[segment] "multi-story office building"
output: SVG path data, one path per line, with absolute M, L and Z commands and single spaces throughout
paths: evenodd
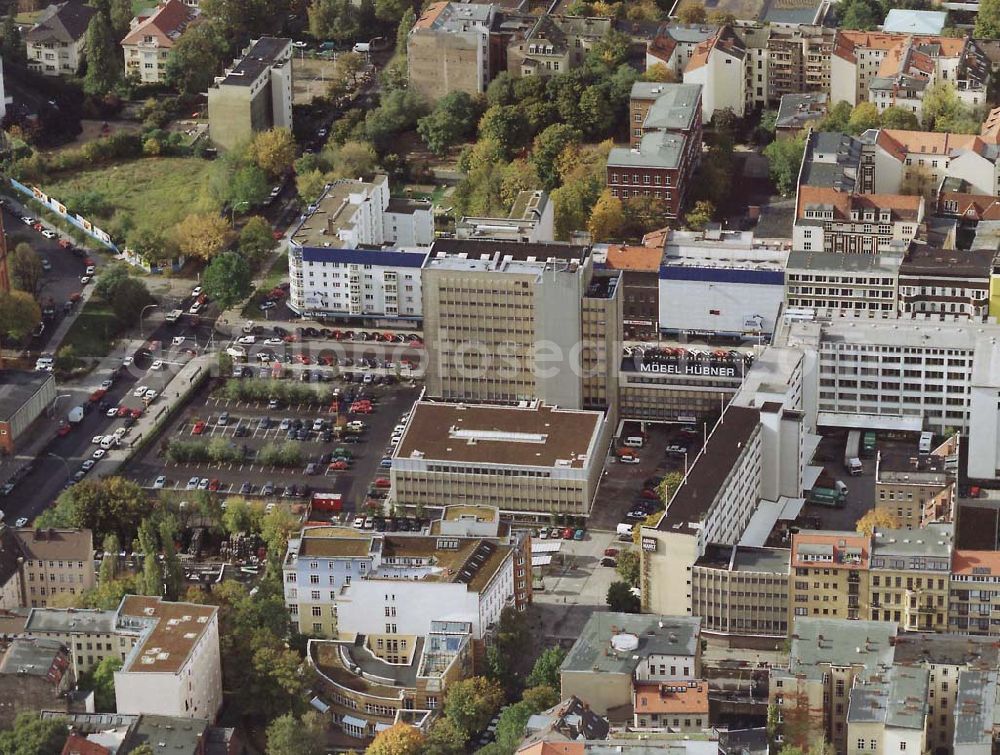
M 792 535 L 791 554 L 791 572 L 789 578 L 789 610 L 788 627 L 792 627 L 797 617 L 835 618 L 856 620 L 868 618 L 870 605 L 868 572 L 870 567 L 871 541 L 869 537 L 850 532 L 817 531 L 804 530 Z
M 637 246 L 622 244 L 599 245 L 594 245 L 595 264 L 621 272 L 623 323 L 623 337 L 627 340 L 655 340 L 659 318 L 659 270 L 664 251 L 662 244 Z
M 581 65 L 590 49 L 612 29 L 613 21 L 609 18 L 542 14 L 523 38 L 512 40 L 506 49 L 507 69 L 513 76 L 551 76 L 566 72 Z
M 633 86 L 630 103 L 630 147 L 613 147 L 608 157 L 606 182 L 613 196 L 625 199 L 644 196 L 662 200 L 666 218 L 677 217 L 682 210 L 690 178 L 699 163 L 701 151 L 702 107 L 701 85 L 648 83 L 639 82 Z
M 705 553 L 694 564 L 691 574 L 691 614 L 701 618 L 703 632 L 710 634 L 745 637 L 786 637 L 788 632 L 789 590 L 789 549 L 765 548 L 715 544 L 707 546 Z
M 31 28 L 25 33 L 26 55 L 28 69 L 47 76 L 73 76 L 77 74 L 84 60 L 86 43 L 86 31 L 90 21 L 96 11 L 94 7 L 79 0 L 67 0 L 46 6 L 42 11 Z
M 1000 636 L 1000 553 L 993 551 L 954 550 L 952 563 L 950 582 L 949 615 L 949 631 L 978 635 Z
M 423 269 L 422 285 L 425 341 L 428 346 L 426 365 L 427 396 L 452 400 L 508 403 L 538 398 L 548 404 L 569 409 L 613 407 L 617 394 L 616 370 L 622 318 L 619 272 L 595 270 L 590 247 L 564 244 L 532 244 L 478 240 L 441 239 L 434 244 Z
M 808 251 L 790 251 L 785 271 L 785 308 L 805 308 L 813 310 L 817 317 L 894 317 L 897 306 L 897 282 L 902 255 L 887 253 L 875 255 L 848 255 L 832 252 Z
M 92 534 L 89 529 L 76 530 L 66 529 L 26 529 L 16 529 L 16 536 L 22 552 L 22 583 L 25 604 L 34 607 L 45 607 L 52 598 L 61 594 L 78 595 L 95 587 L 94 552 Z
M 362 535 L 332 527 L 309 527 L 289 543 L 283 566 L 286 604 L 292 619 L 302 633 L 316 637 L 361 634 L 375 641 L 414 640 L 428 633 L 434 620 L 469 622 L 473 639 L 480 641 L 505 606 L 514 604 L 515 548 L 494 539 L 480 537 L 391 535 L 378 533 Z
M 198 16 L 198 9 L 186 4 L 181 0 L 167 0 L 155 8 L 132 19 L 129 32 L 121 42 L 124 55 L 124 68 L 126 77 L 132 77 L 143 83 L 159 83 L 166 79 L 167 60 L 174 45 L 187 28 Z
M 484 93 L 499 63 L 500 54 L 491 50 L 491 32 L 496 18 L 497 6 L 490 4 L 437 2 L 429 5 L 421 14 L 407 36 L 407 62 L 409 87 L 431 103 L 452 91 L 462 91 L 472 95 Z
M 370 321 L 401 319 L 419 320 L 422 314 L 421 269 L 427 259 L 427 247 L 433 242 L 433 217 L 430 203 L 391 198 L 387 176 L 379 175 L 371 181 L 345 180 L 332 183 L 290 234 L 289 246 L 289 307 L 303 316 L 357 318 Z
M 413 408 L 402 437 L 393 453 L 391 475 L 394 504 L 401 506 L 485 505 L 547 521 L 554 514 L 590 515 L 615 423 L 602 412 L 554 408 L 533 400 L 518 406 L 476 405 L 419 401 Z
M 953 522 L 957 496 L 957 484 L 953 472 L 957 465 L 957 452 L 952 466 L 947 457 L 942 455 L 894 452 L 880 449 L 877 454 L 875 474 L 875 507 L 888 513 L 895 517 L 901 529 L 920 529 L 933 522 Z
M 989 249 L 957 251 L 914 245 L 902 261 L 899 271 L 899 314 L 903 317 L 935 319 L 967 319 L 973 322 L 983 322 L 989 314 L 989 300 L 991 277 L 997 263 L 998 251 Z
M 242 55 L 222 76 L 218 76 L 208 90 L 208 109 L 210 136 L 214 144 L 226 150 L 246 142 L 259 132 L 277 128 L 292 129 L 292 44 L 289 38 L 262 37 L 251 42 Z
M 889 621 L 899 624 L 902 629 L 924 631 L 945 631 L 948 626 L 949 572 L 951 567 L 952 529 L 951 524 L 931 524 L 918 531 L 880 529 L 875 531 L 872 547 L 870 578 L 871 618 L 876 621 Z

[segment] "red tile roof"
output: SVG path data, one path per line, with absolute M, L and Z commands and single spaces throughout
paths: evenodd
M 61 755 L 110 755 L 111 751 L 107 748 L 75 733 L 71 733 L 67 738 L 62 751 Z
M 153 14 L 139 22 L 126 36 L 122 41 L 121 45 L 136 45 L 144 41 L 146 37 L 153 37 L 158 46 L 168 48 L 172 46 L 188 26 L 198 15 L 197 9 L 190 7 L 180 0 L 166 0 Z
M 704 681 L 675 681 L 671 682 L 638 682 L 634 683 L 635 713 L 639 715 L 655 713 L 660 714 L 708 714 L 709 709 L 708 692 L 708 683 Z
M 980 574 L 986 574 L 992 576 L 1000 576 L 1000 552 L 994 551 L 980 551 L 956 550 L 953 554 L 952 573 L 965 575 Z

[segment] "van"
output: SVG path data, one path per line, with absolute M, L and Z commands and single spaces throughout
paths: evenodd
M 624 439 L 623 444 L 628 447 L 638 448 L 642 448 L 644 444 L 644 440 L 642 436 L 629 436 Z
M 113 435 L 107 435 L 101 440 L 100 447 L 103 449 L 108 450 L 113 446 L 117 447 L 119 444 L 119 439 Z
M 860 459 L 856 457 L 848 459 L 848 471 L 851 476 L 860 476 L 863 472 L 863 465 Z
M 922 432 L 919 439 L 918 449 L 921 454 L 929 454 L 932 450 L 933 439 L 934 437 L 931 432 Z
M 849 490 L 848 486 L 844 482 L 840 480 L 835 480 L 835 488 L 840 495 L 846 498 L 848 494 Z
M 353 53 L 370 53 L 370 43 L 366 42 L 364 43 L 358 42 L 360 43 L 355 43 L 352 49 Z
M 164 318 L 166 322 L 171 323 L 176 323 L 183 314 L 182 310 L 178 309 L 174 309 L 167 314 Z
M 618 523 L 616 530 L 616 534 L 620 536 L 626 536 L 631 537 L 633 534 L 633 525 L 628 523 Z

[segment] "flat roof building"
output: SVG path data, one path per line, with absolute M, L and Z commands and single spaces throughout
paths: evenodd
M 0 452 L 13 455 L 18 440 L 28 428 L 54 400 L 56 394 L 55 379 L 52 373 L 41 371 L 27 372 L 15 370 L 0 370 Z

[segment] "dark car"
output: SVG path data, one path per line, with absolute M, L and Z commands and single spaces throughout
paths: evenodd
M 267 496 L 273 495 L 274 491 L 274 483 L 268 480 L 263 486 L 261 491 L 262 495 Z
M 248 482 L 244 481 L 239 489 L 239 493 L 243 495 L 249 494 L 252 490 L 253 486 Z

